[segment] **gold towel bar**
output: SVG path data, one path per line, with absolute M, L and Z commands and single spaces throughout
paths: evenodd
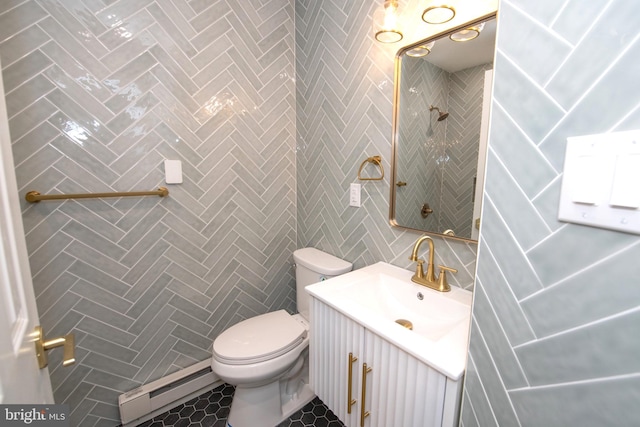
M 60 200 L 67 199 L 90 198 L 122 197 L 131 196 L 149 196 L 154 195 L 162 197 L 168 196 L 169 192 L 166 187 L 160 187 L 155 191 L 125 192 L 97 193 L 69 194 L 57 194 L 43 195 L 36 191 L 30 191 L 25 195 L 25 199 L 29 202 L 36 203 L 42 200 Z
M 373 156 L 368 158 L 360 165 L 360 167 L 358 173 L 358 179 L 363 180 L 383 180 L 384 176 L 384 169 L 381 162 L 381 156 Z M 361 173 L 364 167 L 367 163 L 371 163 L 376 164 L 379 168 L 381 172 L 381 176 L 379 177 L 369 178 L 365 178 L 361 177 Z

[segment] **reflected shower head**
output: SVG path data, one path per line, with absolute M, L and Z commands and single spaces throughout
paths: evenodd
M 439 108 L 432 105 L 429 107 L 429 111 L 437 110 L 439 115 L 437 119 L 437 121 L 442 121 L 446 119 L 449 115 L 449 113 L 447 112 L 441 112 Z

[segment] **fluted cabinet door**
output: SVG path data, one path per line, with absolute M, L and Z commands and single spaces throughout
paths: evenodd
M 438 427 L 442 425 L 447 377 L 383 339 L 368 331 L 365 336 L 366 348 L 365 352 L 366 356 L 364 361 L 371 370 L 367 375 L 366 383 L 367 389 L 363 404 L 365 409 L 370 414 L 365 418 L 364 427 L 371 427 Z
M 317 395 L 336 415 L 348 427 L 354 427 L 358 425 L 359 406 L 357 402 L 360 398 L 361 366 L 364 350 L 364 328 L 360 325 L 316 299 L 311 297 L 310 310 L 310 385 Z M 350 383 L 349 373 L 350 353 L 356 360 L 351 363 L 352 375 Z M 349 405 L 349 387 L 351 387 L 351 397 L 353 404 Z

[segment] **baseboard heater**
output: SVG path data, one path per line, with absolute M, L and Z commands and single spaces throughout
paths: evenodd
M 207 391 L 212 389 L 223 383 L 211 370 L 211 360 L 208 359 L 130 391 L 119 396 L 119 405 L 121 420 L 123 427 L 135 426 L 152 418 Z

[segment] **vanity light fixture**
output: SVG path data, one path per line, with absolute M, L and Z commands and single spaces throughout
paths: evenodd
M 474 39 L 479 36 L 484 27 L 485 23 L 484 22 L 479 24 L 462 30 L 452 34 L 449 36 L 451 40 L 457 42 L 461 42 L 468 41 Z
M 383 43 L 394 43 L 400 41 L 403 37 L 403 35 L 399 28 L 399 22 L 398 4 L 397 0 L 385 0 L 383 8 L 379 8 L 374 14 L 374 30 L 376 40 Z
M 427 23 L 432 24 L 439 24 L 447 22 L 453 19 L 456 13 L 454 7 L 449 5 L 439 5 L 437 6 L 431 6 L 425 9 L 422 15 L 422 20 Z
M 430 43 L 418 46 L 409 50 L 405 52 L 406 55 L 412 57 L 423 57 L 429 54 L 435 43 L 435 41 L 430 42 Z

